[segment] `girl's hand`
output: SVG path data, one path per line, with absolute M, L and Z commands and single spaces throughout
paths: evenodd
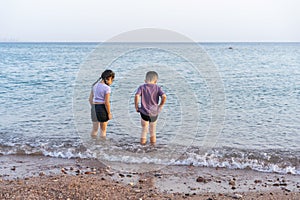
M 108 120 L 111 120 L 112 118 L 112 113 L 109 113 L 108 116 Z

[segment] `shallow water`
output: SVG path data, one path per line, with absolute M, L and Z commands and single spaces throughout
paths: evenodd
M 160 46 L 149 44 L 139 46 L 135 44 L 108 44 L 99 47 L 96 43 L 0 43 L 0 91 L 1 95 L 0 104 L 0 153 L 5 155 L 10 154 L 35 154 L 66 158 L 75 157 L 97 157 L 105 161 L 121 161 L 127 163 L 144 163 L 193 165 L 200 166 L 221 166 L 231 168 L 248 168 L 263 171 L 300 174 L 300 137 L 299 133 L 300 127 L 300 100 L 300 43 L 210 43 L 200 44 L 202 52 L 194 50 L 194 44 L 164 44 Z M 159 117 L 157 132 L 157 147 L 143 147 L 138 144 L 140 131 L 139 116 L 134 110 L 133 99 L 136 88 L 143 83 L 145 72 L 152 69 L 159 72 L 159 83 L 168 95 L 167 103 Z M 92 139 L 89 134 L 91 126 L 88 99 L 91 85 L 107 65 L 116 72 L 116 79 L 112 86 L 112 95 L 111 100 L 114 119 L 109 123 L 107 141 Z M 187 56 L 199 58 L 200 71 L 196 69 Z M 216 130 L 217 135 L 213 136 L 210 132 L 218 124 L 222 127 L 221 131 Z M 205 69 L 209 70 L 216 67 L 216 74 L 206 73 Z M 219 81 L 223 84 L 216 84 L 216 89 L 212 83 Z M 206 147 L 207 142 L 211 142 L 210 146 Z

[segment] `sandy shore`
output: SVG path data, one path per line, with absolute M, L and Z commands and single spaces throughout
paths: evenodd
M 137 173 L 122 171 L 117 171 L 96 160 L 68 159 L 62 159 L 38 156 L 0 156 L 0 199 L 206 199 L 204 200 L 214 199 L 300 199 L 300 183 L 299 176 L 288 174 L 279 174 L 255 172 L 251 170 L 231 170 L 220 168 L 217 169 L 188 166 L 169 166 L 158 169 L 160 170 L 144 173 Z

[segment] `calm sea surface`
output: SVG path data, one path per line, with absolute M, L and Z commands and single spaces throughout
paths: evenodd
M 300 43 L 201 43 L 197 45 L 200 50 L 195 50 L 195 45 L 187 44 L 136 44 L 124 43 L 100 45 L 95 43 L 0 43 L 0 155 L 8 155 L 12 154 L 41 155 L 68 158 L 78 157 L 87 158 L 98 158 L 105 161 L 117 161 L 127 163 L 142 163 L 190 165 L 211 167 L 248 168 L 261 171 L 300 174 Z M 139 145 L 140 128 L 139 115 L 135 112 L 133 101 L 136 88 L 143 83 L 145 74 L 149 69 L 159 72 L 159 84 L 167 94 L 168 100 L 158 120 L 156 147 Z M 116 73 L 116 79 L 112 86 L 111 104 L 114 119 L 110 121 L 106 141 L 90 138 L 91 123 L 88 99 L 91 86 L 105 68 L 113 69 Z

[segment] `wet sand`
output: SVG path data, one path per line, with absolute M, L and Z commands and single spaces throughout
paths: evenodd
M 108 166 L 97 160 L 71 159 L 63 159 L 38 156 L 0 156 L 0 199 L 206 199 L 204 200 L 214 199 L 300 199 L 300 183 L 299 176 L 288 174 L 263 173 L 250 170 L 232 170 L 221 168 L 208 168 L 188 166 L 167 166 L 155 171 L 141 173 L 137 173 L 126 171 L 128 165 L 124 165 L 124 170 L 120 171 Z M 114 163 L 120 166 L 120 164 L 122 169 L 122 163 Z

